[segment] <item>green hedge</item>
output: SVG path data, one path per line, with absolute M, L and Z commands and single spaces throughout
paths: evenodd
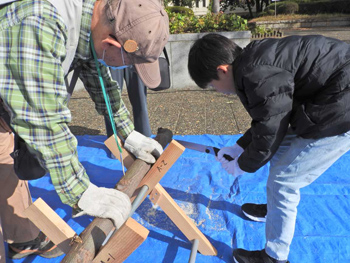
M 293 2 L 302 3 L 317 2 L 321 0 L 292 0 L 295 1 Z M 333 0 L 329 0 L 327 1 L 331 1 Z
M 215 14 L 209 13 L 203 16 L 185 15 L 178 13 L 171 12 L 167 7 L 167 12 L 169 16 L 169 28 L 171 34 L 194 33 L 207 32 L 232 31 L 241 31 L 248 30 L 247 20 L 241 17 L 234 14 L 221 14 L 223 13 Z
M 350 1 L 348 0 L 340 0 L 326 1 L 325 0 L 321 1 L 304 3 L 299 3 L 299 14 L 311 14 L 330 13 L 345 13 L 350 14 Z
M 298 12 L 299 8 L 298 3 L 289 1 L 282 1 L 284 2 L 273 3 L 266 7 L 265 12 L 269 14 L 269 15 L 274 14 L 276 8 L 276 13 L 279 14 L 293 14 Z M 275 6 L 276 4 L 276 7 Z
M 178 6 L 170 6 L 166 8 L 169 12 L 178 13 L 185 15 L 194 15 L 194 13 L 192 9 L 186 7 Z

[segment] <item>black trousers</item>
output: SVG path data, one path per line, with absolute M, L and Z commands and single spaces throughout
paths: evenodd
M 132 107 L 135 129 L 137 131 L 148 137 L 152 135 L 149 119 L 147 105 L 147 88 L 139 77 L 134 67 L 118 70 L 111 70 L 112 78 L 118 82 L 120 86 L 122 92 L 124 80 L 125 80 L 126 87 L 128 92 L 128 96 Z M 110 137 L 113 133 L 110 122 L 108 117 L 105 117 L 107 136 Z

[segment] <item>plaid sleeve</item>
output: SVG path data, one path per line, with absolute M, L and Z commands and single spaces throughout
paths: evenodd
M 100 66 L 102 78 L 104 82 L 105 87 L 110 99 L 112 111 L 113 113 L 118 135 L 122 136 L 124 139 L 134 130 L 134 126 L 130 118 L 130 114 L 121 98 L 120 90 L 117 82 L 112 79 L 109 69 L 103 66 Z M 81 79 L 95 104 L 95 107 L 98 113 L 105 116 L 109 116 L 103 95 L 103 93 L 98 74 L 96 68 L 94 59 L 90 61 L 84 64 L 80 76 Z
M 11 124 L 15 130 L 25 141 L 29 146 L 41 154 L 41 162 L 49 171 L 54 186 L 62 202 L 72 206 L 76 203 L 89 184 L 89 179 L 77 156 L 77 140 L 70 131 L 67 125 L 71 120 L 71 114 L 67 106 L 67 94 L 64 79 L 64 73 L 60 63 L 65 55 L 65 36 L 57 25 L 57 21 L 50 19 L 54 15 L 50 13 L 47 17 L 37 16 L 30 16 L 23 14 L 24 19 L 17 14 L 18 18 L 14 16 L 15 23 L 0 31 L 1 46 L 0 51 L 0 79 L 5 82 L 0 87 L 1 97 L 8 107 L 11 114 Z M 31 10 L 29 6 L 27 11 Z

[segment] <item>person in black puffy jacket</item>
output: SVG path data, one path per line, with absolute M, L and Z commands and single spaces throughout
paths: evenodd
M 242 249 L 236 249 L 233 256 L 236 262 L 287 262 L 291 242 L 293 238 L 298 204 L 300 199 L 300 189 L 312 183 L 338 159 L 350 149 L 350 45 L 339 40 L 318 36 L 292 36 L 279 39 L 265 39 L 252 42 L 243 49 L 227 38 L 218 34 L 211 33 L 196 41 L 189 52 L 188 68 L 190 75 L 199 87 L 204 88 L 211 86 L 219 92 L 237 95 L 252 119 L 251 126 L 235 145 L 222 148 L 217 157 L 226 171 L 234 176 L 242 175 L 246 172 L 253 173 L 270 161 L 270 168 L 267 186 L 267 205 L 244 204 L 241 209 L 249 218 L 259 221 L 266 221 L 266 242 L 265 249 L 258 251 L 249 251 Z M 223 158 L 224 153 L 230 155 L 235 159 L 230 162 Z

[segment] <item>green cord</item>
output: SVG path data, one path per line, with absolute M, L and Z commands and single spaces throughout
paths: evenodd
M 99 77 L 99 80 L 102 88 L 103 94 L 107 109 L 111 124 L 116 142 L 120 153 L 122 153 L 122 150 L 117 139 L 117 133 L 114 120 L 113 118 L 112 109 L 110 104 L 110 100 L 105 88 L 103 79 L 101 74 L 99 65 L 95 51 L 93 41 L 91 36 L 90 41 L 91 47 L 94 59 Z

